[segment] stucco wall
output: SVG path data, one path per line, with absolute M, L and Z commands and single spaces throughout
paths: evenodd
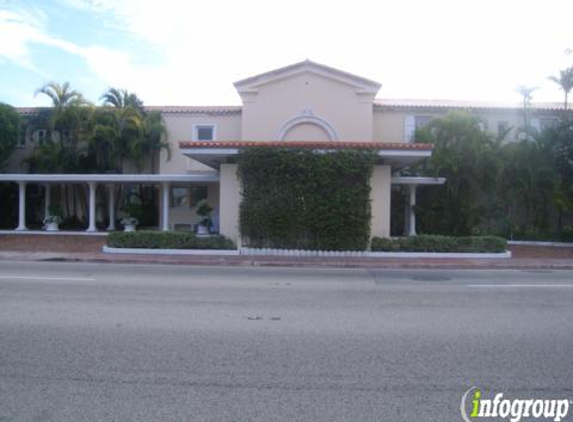
M 291 119 L 307 114 L 326 121 L 333 127 L 341 140 L 372 140 L 372 100 L 356 94 L 356 88 L 341 82 L 309 72 L 305 72 L 271 82 L 258 87 L 258 93 L 252 95 L 244 102 L 243 109 L 242 139 L 251 140 L 277 140 L 282 127 Z M 307 135 L 298 133 L 300 137 Z
M 169 160 L 166 152 L 162 150 L 160 158 L 160 168 L 159 172 L 162 174 L 182 174 L 195 171 L 214 171 L 209 167 L 205 166 L 200 163 L 185 156 L 179 151 L 179 141 L 186 141 L 193 140 L 193 126 L 199 124 L 214 124 L 216 127 L 215 140 L 241 140 L 241 113 L 217 115 L 199 114 L 184 113 L 170 114 L 164 113 L 163 118 L 168 131 L 167 142 L 169 143 L 171 151 L 171 159 Z
M 373 117 L 373 136 L 374 140 L 386 142 L 408 142 L 406 131 L 406 118 L 418 116 L 437 118 L 446 115 L 450 110 L 446 109 L 438 110 L 432 109 L 428 110 L 420 109 L 378 109 L 374 108 Z M 507 141 L 516 141 L 517 129 L 524 126 L 524 119 L 522 110 L 503 110 L 505 109 L 491 110 L 474 110 L 468 111 L 473 115 L 483 121 L 485 130 L 491 132 L 494 136 L 498 136 L 498 122 L 506 122 L 512 129 L 505 139 Z M 543 119 L 555 119 L 559 116 L 556 112 L 530 110 L 531 126 L 539 130 L 542 129 L 542 124 Z
M 405 121 L 406 113 L 400 112 L 386 112 L 374 111 L 373 118 L 373 139 L 382 142 L 405 142 Z

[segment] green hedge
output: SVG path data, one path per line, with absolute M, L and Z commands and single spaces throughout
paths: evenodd
M 176 232 L 142 231 L 134 232 L 118 232 L 110 233 L 108 237 L 107 243 L 109 247 L 120 248 L 170 249 L 236 249 L 235 244 L 230 240 L 222 236 L 198 237 L 192 233 Z
M 474 253 L 487 252 L 491 253 L 500 252 L 504 252 L 507 248 L 507 241 L 501 237 L 491 236 L 481 236 L 459 237 L 436 235 L 419 235 L 415 236 L 392 239 L 375 237 L 372 239 L 371 248 L 372 251 L 392 251 L 415 252 L 455 252 Z
M 303 149 L 271 149 L 262 147 L 245 150 L 238 158 L 238 174 L 242 183 L 243 199 L 240 208 L 240 230 L 245 243 L 253 247 L 264 247 L 288 249 L 329 250 L 365 250 L 369 242 L 371 213 L 369 184 L 375 157 L 371 151 L 359 150 L 348 150 L 325 153 L 316 153 Z

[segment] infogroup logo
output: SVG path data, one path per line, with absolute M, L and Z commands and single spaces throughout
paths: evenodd
M 482 393 L 480 389 L 476 387 L 472 387 L 463 394 L 460 409 L 462 417 L 465 422 L 474 422 L 479 419 L 484 418 L 495 418 L 508 419 L 512 422 L 518 422 L 525 418 L 540 419 L 546 419 L 558 422 L 567 416 L 572 401 L 568 399 L 510 399 L 504 398 L 504 393 L 497 393 L 493 394 L 491 399 L 486 399 L 482 397 Z

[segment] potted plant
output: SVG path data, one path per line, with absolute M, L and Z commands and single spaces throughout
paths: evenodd
M 48 212 L 46 216 L 43 221 L 45 231 L 59 231 L 59 225 L 62 221 L 61 212 L 60 208 L 55 206 L 48 207 Z
M 120 222 L 124 227 L 124 231 L 127 232 L 133 232 L 136 230 L 136 226 L 139 224 L 139 220 L 137 218 L 129 216 L 127 216 L 123 217 L 120 221 Z
M 198 203 L 196 213 L 201 218 L 198 224 L 197 233 L 199 235 L 207 235 L 210 233 L 211 219 L 211 212 L 213 211 L 213 207 L 210 206 L 206 200 L 203 200 Z

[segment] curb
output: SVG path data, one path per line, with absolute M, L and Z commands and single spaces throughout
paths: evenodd
M 434 259 L 436 260 L 377 258 L 348 258 L 326 259 L 309 257 L 302 259 L 288 259 L 288 257 L 260 257 L 234 256 L 207 256 L 193 255 L 170 257 L 166 255 L 157 255 L 153 257 L 149 255 L 119 254 L 89 253 L 36 253 L 0 252 L 0 261 L 51 262 L 122 264 L 171 265 L 204 266 L 251 267 L 275 267 L 335 268 L 362 269 L 366 270 L 379 268 L 396 269 L 428 269 L 493 270 L 573 270 L 573 259 L 547 259 L 515 258 L 510 260 L 490 259 Z
M 537 241 L 507 241 L 507 245 L 526 246 L 543 246 L 554 247 L 573 248 L 573 242 L 557 242 Z

